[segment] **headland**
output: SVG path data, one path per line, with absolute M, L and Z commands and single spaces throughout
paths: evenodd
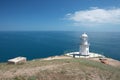
M 108 60 L 109 64 L 104 64 L 100 62 L 99 58 L 74 58 L 69 56 L 63 55 L 59 56 L 54 56 L 46 58 L 40 59 L 36 59 L 29 61 L 28 61 L 24 64 L 20 64 L 16 65 L 4 63 L 0 63 L 0 80 L 62 80 L 60 79 L 65 80 L 97 80 L 95 79 L 100 80 L 118 80 L 120 78 L 119 73 L 120 75 L 120 62 L 116 60 L 109 58 L 105 58 Z

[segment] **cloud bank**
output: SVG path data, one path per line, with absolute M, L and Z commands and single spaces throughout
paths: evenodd
M 87 10 L 75 11 L 77 12 L 67 14 L 67 16 L 66 14 L 67 20 L 73 21 L 73 24 L 77 26 L 83 25 L 92 26 L 97 25 L 112 24 L 120 24 L 120 8 L 116 8 L 106 9 L 102 9 L 97 7 L 93 7 Z

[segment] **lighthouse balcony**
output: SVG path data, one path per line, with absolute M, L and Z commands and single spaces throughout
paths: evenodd
M 89 44 L 80 44 L 80 46 L 85 45 L 85 46 L 89 46 L 91 44 L 87 43 Z

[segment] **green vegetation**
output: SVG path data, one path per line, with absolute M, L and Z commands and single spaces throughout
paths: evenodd
M 120 79 L 120 75 L 119 77 L 120 72 L 120 68 L 111 66 L 109 65 L 103 64 L 98 62 L 85 59 L 76 59 L 72 58 L 74 59 L 65 59 L 47 60 L 37 60 L 29 61 L 25 64 L 17 65 L 10 65 L 6 63 L 0 63 L 0 80 L 116 80 Z

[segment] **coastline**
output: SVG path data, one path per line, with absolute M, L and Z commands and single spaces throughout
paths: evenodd
M 88 57 L 89 56 L 85 57 L 87 56 L 81 56 L 73 57 L 73 54 L 78 54 L 78 52 L 70 52 L 72 53 L 68 53 L 61 55 L 57 56 L 59 55 L 53 56 L 52 56 L 44 58 L 40 58 L 31 60 L 27 60 L 27 62 L 32 61 L 34 61 L 38 60 L 43 61 L 50 60 L 48 61 L 53 60 L 60 59 L 58 60 L 63 59 L 73 59 L 71 58 L 79 59 L 79 58 L 83 59 L 90 60 L 98 62 L 102 62 L 98 59 L 105 57 L 103 58 L 107 59 L 108 63 L 107 65 L 110 65 L 116 67 L 120 67 L 120 61 L 115 59 L 106 57 L 103 55 L 96 53 L 90 53 L 92 54 Z M 0 64 L 4 63 L 8 63 L 7 62 L 4 62 L 0 63 Z M 93 58 L 93 56 L 94 56 L 94 57 Z
M 106 57 L 103 55 L 96 53 L 90 53 L 92 54 L 88 57 L 84 56 L 81 56 L 73 57 L 73 54 L 78 54 L 78 52 L 70 52 L 72 53 L 68 53 L 61 55 L 57 56 L 59 55 L 53 56 L 52 56 L 44 58 L 40 58 L 31 60 L 27 60 L 27 62 L 32 61 L 41 60 L 39 61 L 44 61 L 48 60 L 51 61 L 49 60 L 63 59 L 70 59 L 74 58 L 79 59 L 79 58 L 83 59 L 90 60 L 98 62 L 100 62 L 100 60 L 99 59 L 103 57 L 106 59 L 107 59 L 108 63 L 107 65 L 110 65 L 116 67 L 120 67 L 120 61 L 115 59 Z M 4 62 L 0 63 L 0 64 L 4 63 L 8 63 L 7 62 Z M 94 56 L 94 57 L 93 58 L 93 56 Z

